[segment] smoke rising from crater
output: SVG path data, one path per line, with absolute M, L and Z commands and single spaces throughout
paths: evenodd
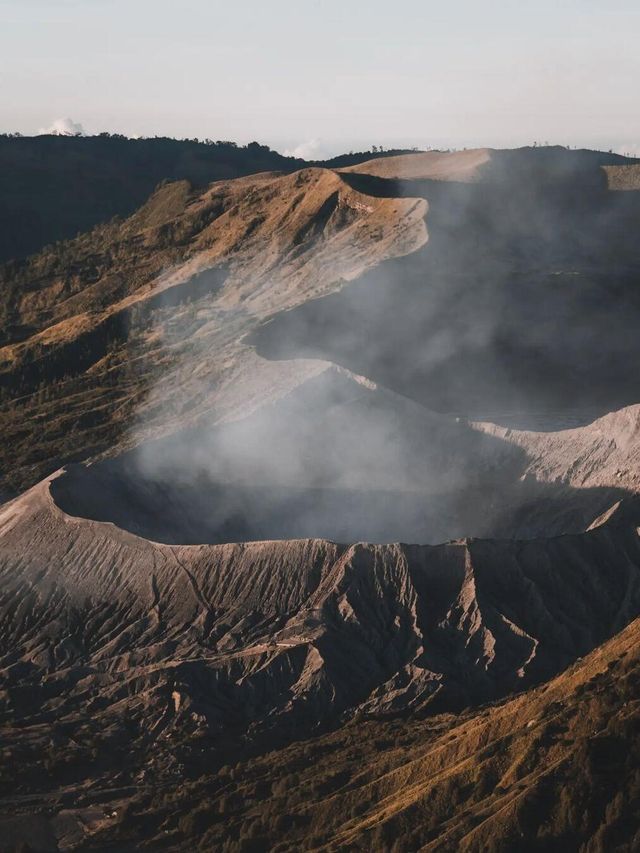
M 49 135 L 70 136 L 85 135 L 85 131 L 82 124 L 67 117 L 63 117 L 54 120 L 48 128 L 40 128 L 37 135 Z
M 198 528 L 195 539 L 324 537 L 342 539 L 433 541 L 457 536 L 508 531 L 509 502 L 524 504 L 547 488 L 551 516 L 554 487 L 520 482 L 528 461 L 522 449 L 474 430 L 468 421 L 481 418 L 526 428 L 556 429 L 591 419 L 635 400 L 635 376 L 625 368 L 638 354 L 636 327 L 640 307 L 632 284 L 640 259 L 628 224 L 638 212 L 638 194 L 611 193 L 602 167 L 607 155 L 544 148 L 539 151 L 497 152 L 475 182 L 386 180 L 357 174 L 343 176 L 346 182 L 375 201 L 381 197 L 425 197 L 430 205 L 426 220 L 430 241 L 421 249 L 384 261 L 334 292 L 267 316 L 239 346 L 256 348 L 247 374 L 221 376 L 220 401 L 255 386 L 255 412 L 228 424 L 221 410 L 200 419 L 200 425 L 138 448 L 135 468 L 181 505 L 174 508 Z M 299 244 L 304 251 L 330 257 L 331 238 L 342 226 L 338 207 Z M 180 342 L 185 376 L 207 353 L 207 336 L 200 332 Z M 242 305 L 229 306 L 231 284 L 216 297 L 220 321 L 246 329 Z M 520 535 L 550 528 L 544 510 L 534 523 L 518 521 Z M 594 508 L 586 491 L 573 523 L 581 526 Z M 344 265 L 337 256 L 321 270 L 327 281 Z M 277 291 L 283 267 L 274 267 L 270 286 Z M 167 398 L 167 388 L 155 396 L 173 408 L 178 402 Z M 368 213 L 354 210 L 366 229 Z M 197 514 L 208 518 L 204 528 L 193 520 Z

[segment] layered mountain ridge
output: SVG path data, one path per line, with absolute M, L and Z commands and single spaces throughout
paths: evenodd
M 226 840 L 212 830 L 214 817 L 182 823 L 151 791 L 217 790 L 235 763 L 241 788 L 247 762 L 277 762 L 301 741 L 321 750 L 353 731 L 404 725 L 414 749 L 420 720 L 436 739 L 508 714 L 550 678 L 567 702 L 575 681 L 563 672 L 617 637 L 640 614 L 638 472 L 637 318 L 637 164 L 614 155 L 553 149 L 485 150 L 392 156 L 335 170 L 317 167 L 219 181 L 202 190 L 182 181 L 161 186 L 136 213 L 2 269 L 2 488 L 16 495 L 0 506 L 2 724 L 10 773 L 2 782 L 8 836 L 43 849 L 180 849 L 255 842 L 254 849 L 392 849 L 483 849 L 489 837 L 461 812 L 471 783 L 451 774 L 452 807 L 434 823 L 419 808 L 407 824 L 398 791 L 410 779 L 396 762 L 388 785 L 366 782 L 374 803 L 359 799 L 340 760 L 347 812 L 326 800 L 331 829 L 323 834 L 316 794 L 307 803 L 314 834 L 296 816 L 277 831 L 252 825 L 246 798 L 236 799 Z M 492 844 L 513 843 L 514 823 L 495 818 L 505 805 L 493 798 L 486 805 Z M 579 831 L 570 820 L 562 831 L 587 844 L 601 824 Z M 422 786 L 440 773 L 430 757 L 418 774 Z M 363 773 L 377 773 L 377 757 L 365 746 Z M 277 779 L 268 782 L 258 802 L 270 803 Z M 22 817 L 35 811 L 43 817 L 32 832 Z M 95 811 L 99 802 L 109 803 L 111 818 Z

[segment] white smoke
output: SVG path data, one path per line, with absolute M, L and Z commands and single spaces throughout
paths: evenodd
M 316 160 L 323 159 L 322 144 L 321 140 L 315 138 L 301 143 L 291 149 L 286 149 L 283 155 L 308 160 Z
M 53 135 L 68 136 L 85 135 L 85 131 L 81 123 L 73 121 L 70 117 L 55 119 L 48 128 L 42 128 L 38 130 L 38 135 Z
M 286 284 L 292 257 L 284 242 L 280 262 L 251 282 L 247 268 L 231 267 L 228 292 L 222 268 L 189 278 L 178 268 L 174 274 L 184 284 L 138 327 L 172 349 L 171 365 L 153 355 L 153 367 L 143 369 L 149 387 L 138 415 L 131 480 L 144 508 L 148 489 L 150 510 L 117 508 L 151 538 L 184 543 L 321 536 L 339 541 L 440 541 L 465 535 L 514 534 L 506 515 L 537 486 L 521 480 L 528 464 L 525 453 L 497 437 L 485 443 L 468 420 L 495 420 L 502 425 L 550 429 L 564 428 L 567 417 L 587 422 L 602 412 L 635 399 L 624 375 L 637 333 L 632 306 L 610 296 L 626 282 L 610 273 L 593 281 L 575 270 L 602 266 L 611 257 L 637 257 L 635 243 L 625 224 L 634 201 L 611 196 L 600 178 L 599 154 L 552 148 L 494 153 L 479 182 L 435 181 L 382 186 L 394 198 L 429 198 L 429 241 L 420 250 L 389 257 L 371 269 L 357 269 L 373 239 L 385 238 L 385 231 L 363 228 L 363 242 L 336 236 L 352 222 L 367 226 L 361 208 L 345 212 L 338 199 L 328 221 L 304 214 L 318 228 L 290 231 L 296 265 L 321 258 L 311 298 L 294 305 Z M 265 323 L 229 298 L 235 287 L 260 295 L 268 282 L 269 297 L 263 302 Z M 379 188 L 364 175 L 344 172 L 340 180 L 354 192 Z M 208 373 L 212 351 L 240 366 Z M 159 413 L 173 434 L 164 440 L 140 442 L 141 435 L 156 438 Z M 513 515 L 516 530 L 535 536 L 542 529 Z M 414 249 L 412 231 L 392 245 Z M 307 198 L 320 205 L 321 194 L 308 181 Z M 310 376 L 310 364 L 338 366 Z M 199 407 L 197 423 L 189 413 Z

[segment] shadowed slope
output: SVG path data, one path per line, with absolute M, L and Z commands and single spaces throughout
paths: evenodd
M 220 792 L 213 768 L 317 732 L 354 717 L 456 710 L 547 679 L 624 627 L 640 610 L 640 552 L 636 503 L 618 506 L 587 534 L 526 542 L 472 540 L 438 546 L 347 546 L 316 540 L 191 547 L 158 546 L 106 525 L 66 516 L 54 507 L 45 482 L 2 508 L 2 626 L 0 656 L 3 680 L 2 730 L 10 774 L 3 790 L 2 812 L 15 814 L 55 798 L 66 810 L 52 824 L 58 838 L 70 832 L 78 840 L 104 826 L 95 814 L 95 802 L 110 802 L 117 812 L 131 797 L 148 818 L 125 817 L 119 831 L 152 839 L 163 814 L 177 850 L 195 830 L 153 792 L 172 789 L 179 778 L 181 791 Z M 556 768 L 582 754 L 593 755 L 595 773 L 609 772 L 608 751 L 623 742 L 626 729 L 589 741 L 614 718 L 599 705 L 569 712 L 583 684 L 609 662 L 607 649 L 550 687 L 478 716 L 436 717 L 432 723 L 354 723 L 333 736 L 260 759 L 258 776 L 270 780 L 253 808 L 245 792 L 237 799 L 227 838 L 259 815 L 304 813 L 305 819 L 262 828 L 295 850 L 308 844 L 355 845 L 357 849 L 385 849 L 385 838 L 400 838 L 406 850 L 432 841 L 435 849 L 485 849 L 484 844 L 551 821 L 546 832 L 594 833 L 599 826 L 596 816 L 577 824 L 567 811 L 556 813 L 543 792 L 554 789 Z M 285 808 L 271 784 L 294 767 L 301 748 L 317 769 L 303 785 L 305 802 L 291 795 Z M 342 742 L 349 748 L 333 757 L 330 778 L 315 788 L 327 768 L 321 759 Z M 355 767 L 351 737 L 366 738 Z M 206 809 L 198 834 L 217 823 Z M 596 795 L 587 777 L 580 802 Z M 240 765 L 234 778 L 244 792 L 245 771 Z M 618 702 L 616 689 L 607 687 L 608 702 Z M 630 794 L 626 779 L 614 789 Z M 348 785 L 335 801 L 330 795 Z
M 46 481 L 2 508 L 3 629 L 0 643 L 6 685 L 7 719 L 47 719 L 49 700 L 57 715 L 78 713 L 89 689 L 94 706 L 106 710 L 129 694 L 134 717 L 144 706 L 160 720 L 166 716 L 166 691 L 179 681 L 211 734 L 232 727 L 254 732 L 281 724 L 305 726 L 336 721 L 342 713 L 430 704 L 455 706 L 499 694 L 549 676 L 620 629 L 640 610 L 640 557 L 635 504 L 617 511 L 588 533 L 526 542 L 470 540 L 438 546 L 338 545 L 317 539 L 214 546 L 165 546 L 140 539 L 110 525 L 69 517 L 55 507 Z M 122 670 L 130 687 L 122 694 Z
M 215 181 L 268 170 L 292 171 L 304 165 L 304 161 L 283 156 L 256 142 L 242 148 L 231 142 L 201 143 L 196 140 L 179 140 L 167 138 L 133 139 L 105 134 L 100 136 L 76 138 L 61 136 L 14 137 L 0 136 L 0 168 L 4 176 L 0 197 L 0 262 L 29 255 L 56 241 L 68 239 L 116 216 L 128 216 L 140 205 L 161 181 L 187 180 L 200 187 Z
M 595 152 L 463 152 L 367 165 L 361 172 L 306 169 L 291 175 L 260 174 L 195 190 L 184 182 L 162 187 L 136 214 L 4 271 L 1 371 L 4 482 L 23 488 L 71 457 L 92 463 L 60 471 L 0 507 L 0 719 L 4 759 L 0 778 L 3 836 L 46 849 L 217 849 L 276 849 L 449 850 L 575 849 L 587 853 L 618 843 L 632 849 L 638 785 L 634 750 L 637 624 L 615 638 L 640 612 L 640 550 L 636 463 L 640 447 L 637 404 L 593 420 L 609 408 L 636 402 L 638 195 L 630 165 Z M 420 544 L 365 542 L 371 532 L 381 539 L 415 538 Z M 549 686 L 538 685 L 574 665 Z
M 139 793 L 133 806 L 116 827 L 102 833 L 101 839 L 116 838 L 124 845 L 163 829 L 164 843 L 172 851 L 187 843 L 205 851 L 223 842 L 250 843 L 285 853 L 298 850 L 417 851 L 506 853 L 510 851 L 616 851 L 631 853 L 640 845 L 638 799 L 640 784 L 638 743 L 640 664 L 640 623 L 636 620 L 629 628 L 545 686 L 503 703 L 458 716 L 444 715 L 429 719 L 398 717 L 393 720 L 353 721 L 338 732 L 220 770 L 215 776 L 182 787 L 175 797 Z
M 1 467 L 12 488 L 30 484 L 62 460 L 86 458 L 142 438 L 133 429 L 142 423 L 147 434 L 169 433 L 205 415 L 215 422 L 278 397 L 325 367 L 311 364 L 268 365 L 241 341 L 263 318 L 335 289 L 384 258 L 413 250 L 426 239 L 423 200 L 365 198 L 328 170 L 310 169 L 288 176 L 263 175 L 215 184 L 205 192 L 195 192 L 183 183 L 163 187 L 130 220 L 102 228 L 34 258 L 17 270 L 5 266 L 0 313 L 4 319 L 4 346 L 0 347 L 0 387 L 4 401 L 0 419 L 12 456 Z
M 638 402 L 637 364 L 640 359 L 636 329 L 640 308 L 637 284 L 640 267 L 640 255 L 634 235 L 640 218 L 640 193 L 614 191 L 603 167 L 612 157 L 591 152 L 524 150 L 491 153 L 468 182 L 456 179 L 458 164 L 465 164 L 474 152 L 437 156 L 449 179 L 405 179 L 404 174 L 428 174 L 429 154 L 388 159 L 371 172 L 389 174 L 389 180 L 350 172 L 343 177 L 356 188 L 381 196 L 405 194 L 427 198 L 429 242 L 417 252 L 384 263 L 340 291 L 277 316 L 251 337 L 260 354 L 268 358 L 316 357 L 329 359 L 437 410 L 529 428 L 537 426 L 546 414 L 545 429 L 562 429 L 568 416 L 581 417 L 583 424 L 613 409 Z

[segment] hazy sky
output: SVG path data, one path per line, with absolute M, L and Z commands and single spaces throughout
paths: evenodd
M 190 136 L 265 142 L 280 149 L 316 149 L 319 154 L 371 145 L 506 146 L 542 141 L 640 151 L 640 0 L 539 0 L 532 2 L 397 0 L 137 0 L 0 0 L 0 129 L 34 133 L 67 116 L 90 133 L 108 130 L 129 134 Z

